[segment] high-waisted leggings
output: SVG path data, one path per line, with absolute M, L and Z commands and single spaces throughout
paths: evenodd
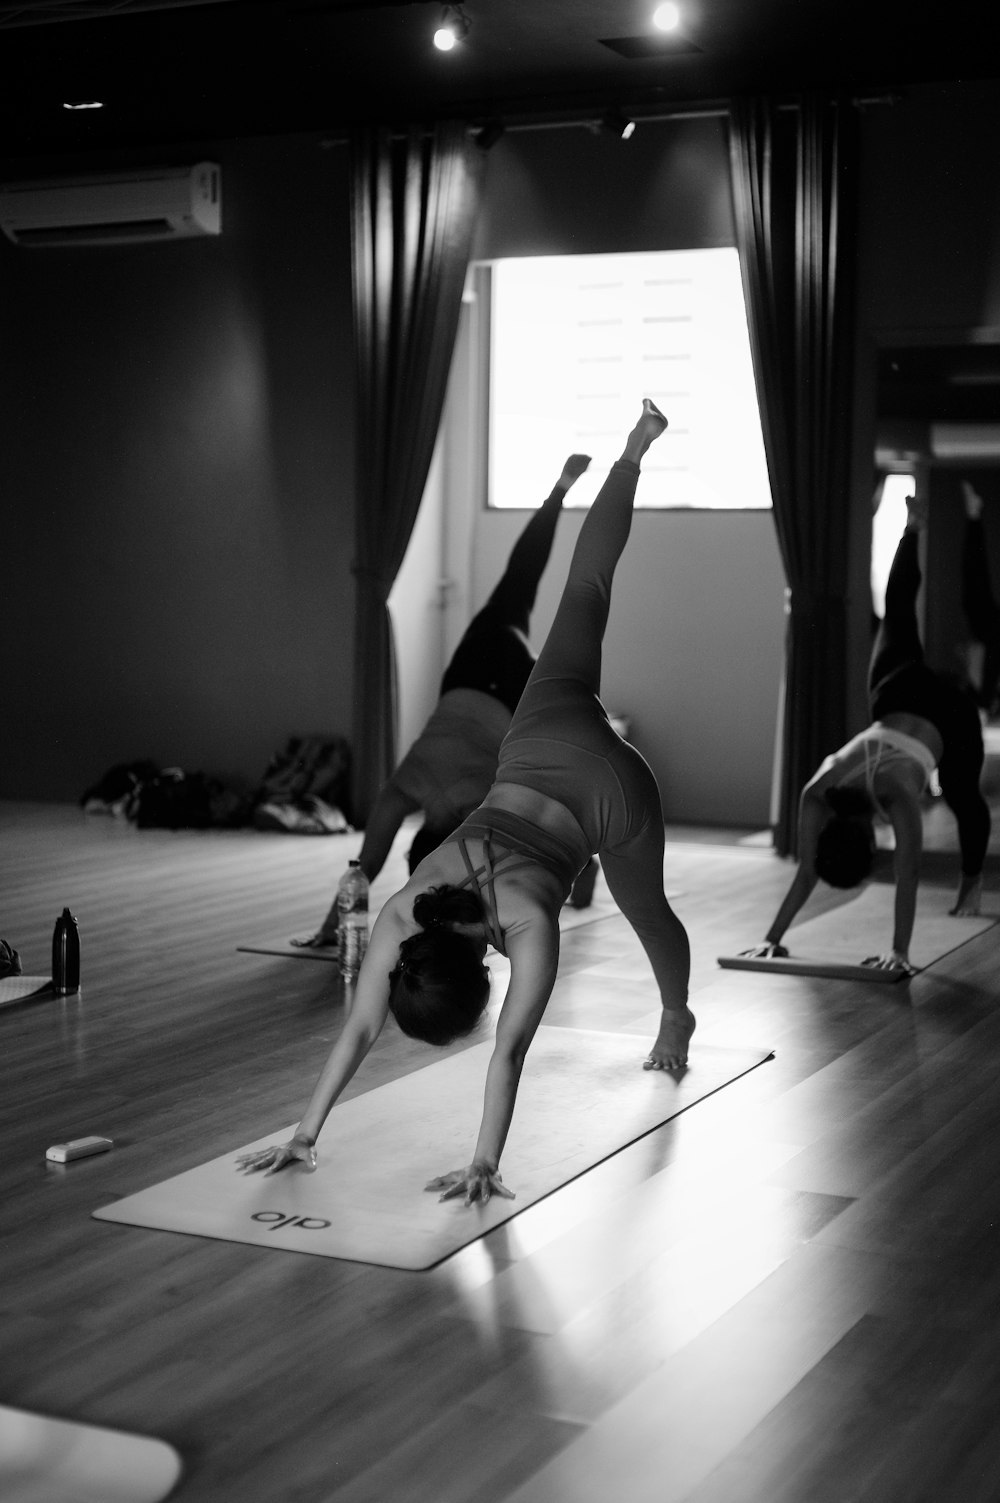
M 532 515 L 513 548 L 505 572 L 486 603 L 469 624 L 446 669 L 441 684 L 441 694 L 457 688 L 477 689 L 498 699 L 514 712 L 536 659 L 527 639 L 539 583 L 549 558 L 565 491 L 558 484 L 543 504 Z
M 497 779 L 529 786 L 568 807 L 599 857 L 610 891 L 644 947 L 663 998 L 685 996 L 691 962 L 687 933 L 668 903 L 663 888 L 664 828 L 660 798 L 654 774 L 640 753 L 615 733 L 599 697 L 603 638 L 608 617 L 614 571 L 629 535 L 639 466 L 620 460 L 612 469 L 581 527 L 560 604 L 501 748 Z
M 993 709 L 1000 689 L 1000 609 L 993 595 L 987 551 L 987 542 L 982 517 L 966 519 L 963 538 L 961 562 L 962 576 L 962 603 L 972 634 L 984 647 L 982 674 L 979 695 L 981 703 L 988 709 Z
M 911 713 L 932 722 L 942 737 L 943 751 L 938 771 L 942 795 L 957 820 L 963 874 L 976 877 L 982 870 L 991 830 L 990 809 L 980 790 L 984 751 L 981 724 L 974 696 L 966 687 L 926 666 L 916 615 L 916 599 L 921 580 L 917 532 L 904 532 L 893 560 L 886 591 L 885 613 L 876 636 L 869 671 L 870 712 L 873 720 L 894 713 Z

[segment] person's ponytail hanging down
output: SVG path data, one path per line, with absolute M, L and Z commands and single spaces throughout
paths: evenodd
M 815 862 L 816 875 L 829 885 L 843 890 L 859 886 L 870 876 L 874 862 L 875 846 L 871 817 L 873 813 L 871 799 L 862 789 L 833 787 L 825 791 L 825 798 L 832 815 L 818 835 Z

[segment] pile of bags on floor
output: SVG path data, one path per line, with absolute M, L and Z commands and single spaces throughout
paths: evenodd
M 176 767 L 162 768 L 148 760 L 115 765 L 79 800 L 85 812 L 127 819 L 141 828 L 194 829 L 250 827 L 301 834 L 337 834 L 352 829 L 342 810 L 348 795 L 349 746 L 343 737 L 290 737 L 285 747 L 271 758 L 260 784 L 249 793 L 201 772 L 188 772 Z
M 272 829 L 301 834 L 341 834 L 352 829 L 341 809 L 347 801 L 350 758 L 348 743 L 341 737 L 327 738 L 313 736 L 290 738 L 284 749 L 271 758 L 256 796 L 251 821 L 257 829 Z

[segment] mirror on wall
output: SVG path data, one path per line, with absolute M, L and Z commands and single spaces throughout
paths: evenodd
M 872 545 L 873 612 L 881 614 L 881 592 L 905 518 L 905 494 L 915 492 L 927 498 L 928 522 L 923 558 L 924 586 L 919 610 L 927 660 L 934 669 L 964 677 L 980 700 L 986 755 L 982 786 L 993 808 L 995 838 L 1000 839 L 1000 331 L 976 331 L 960 339 L 893 344 L 880 350 L 878 358 L 875 510 Z M 924 819 L 927 848 L 958 851 L 953 817 L 934 799 Z

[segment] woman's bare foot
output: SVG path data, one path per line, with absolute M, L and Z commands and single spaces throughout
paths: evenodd
M 926 498 L 921 498 L 911 495 L 906 498 L 907 519 L 905 528 L 907 532 L 923 530 L 927 526 L 928 514 L 928 504 Z
M 955 906 L 948 912 L 953 916 L 978 916 L 981 910 L 982 888 L 982 877 L 968 877 L 963 874 L 956 899 Z
M 638 464 L 653 441 L 661 435 L 668 425 L 666 418 L 650 398 L 644 398 L 642 408 L 642 414 L 627 439 L 625 448 L 622 458 Z
M 693 1013 L 687 1006 L 680 1010 L 664 1009 L 657 1038 L 643 1066 L 647 1070 L 670 1070 L 683 1068 L 687 1062 L 689 1042 L 696 1025 Z
M 575 482 L 588 468 L 591 462 L 591 456 L 583 454 L 571 454 L 565 462 L 558 483 L 564 490 L 568 490 Z

